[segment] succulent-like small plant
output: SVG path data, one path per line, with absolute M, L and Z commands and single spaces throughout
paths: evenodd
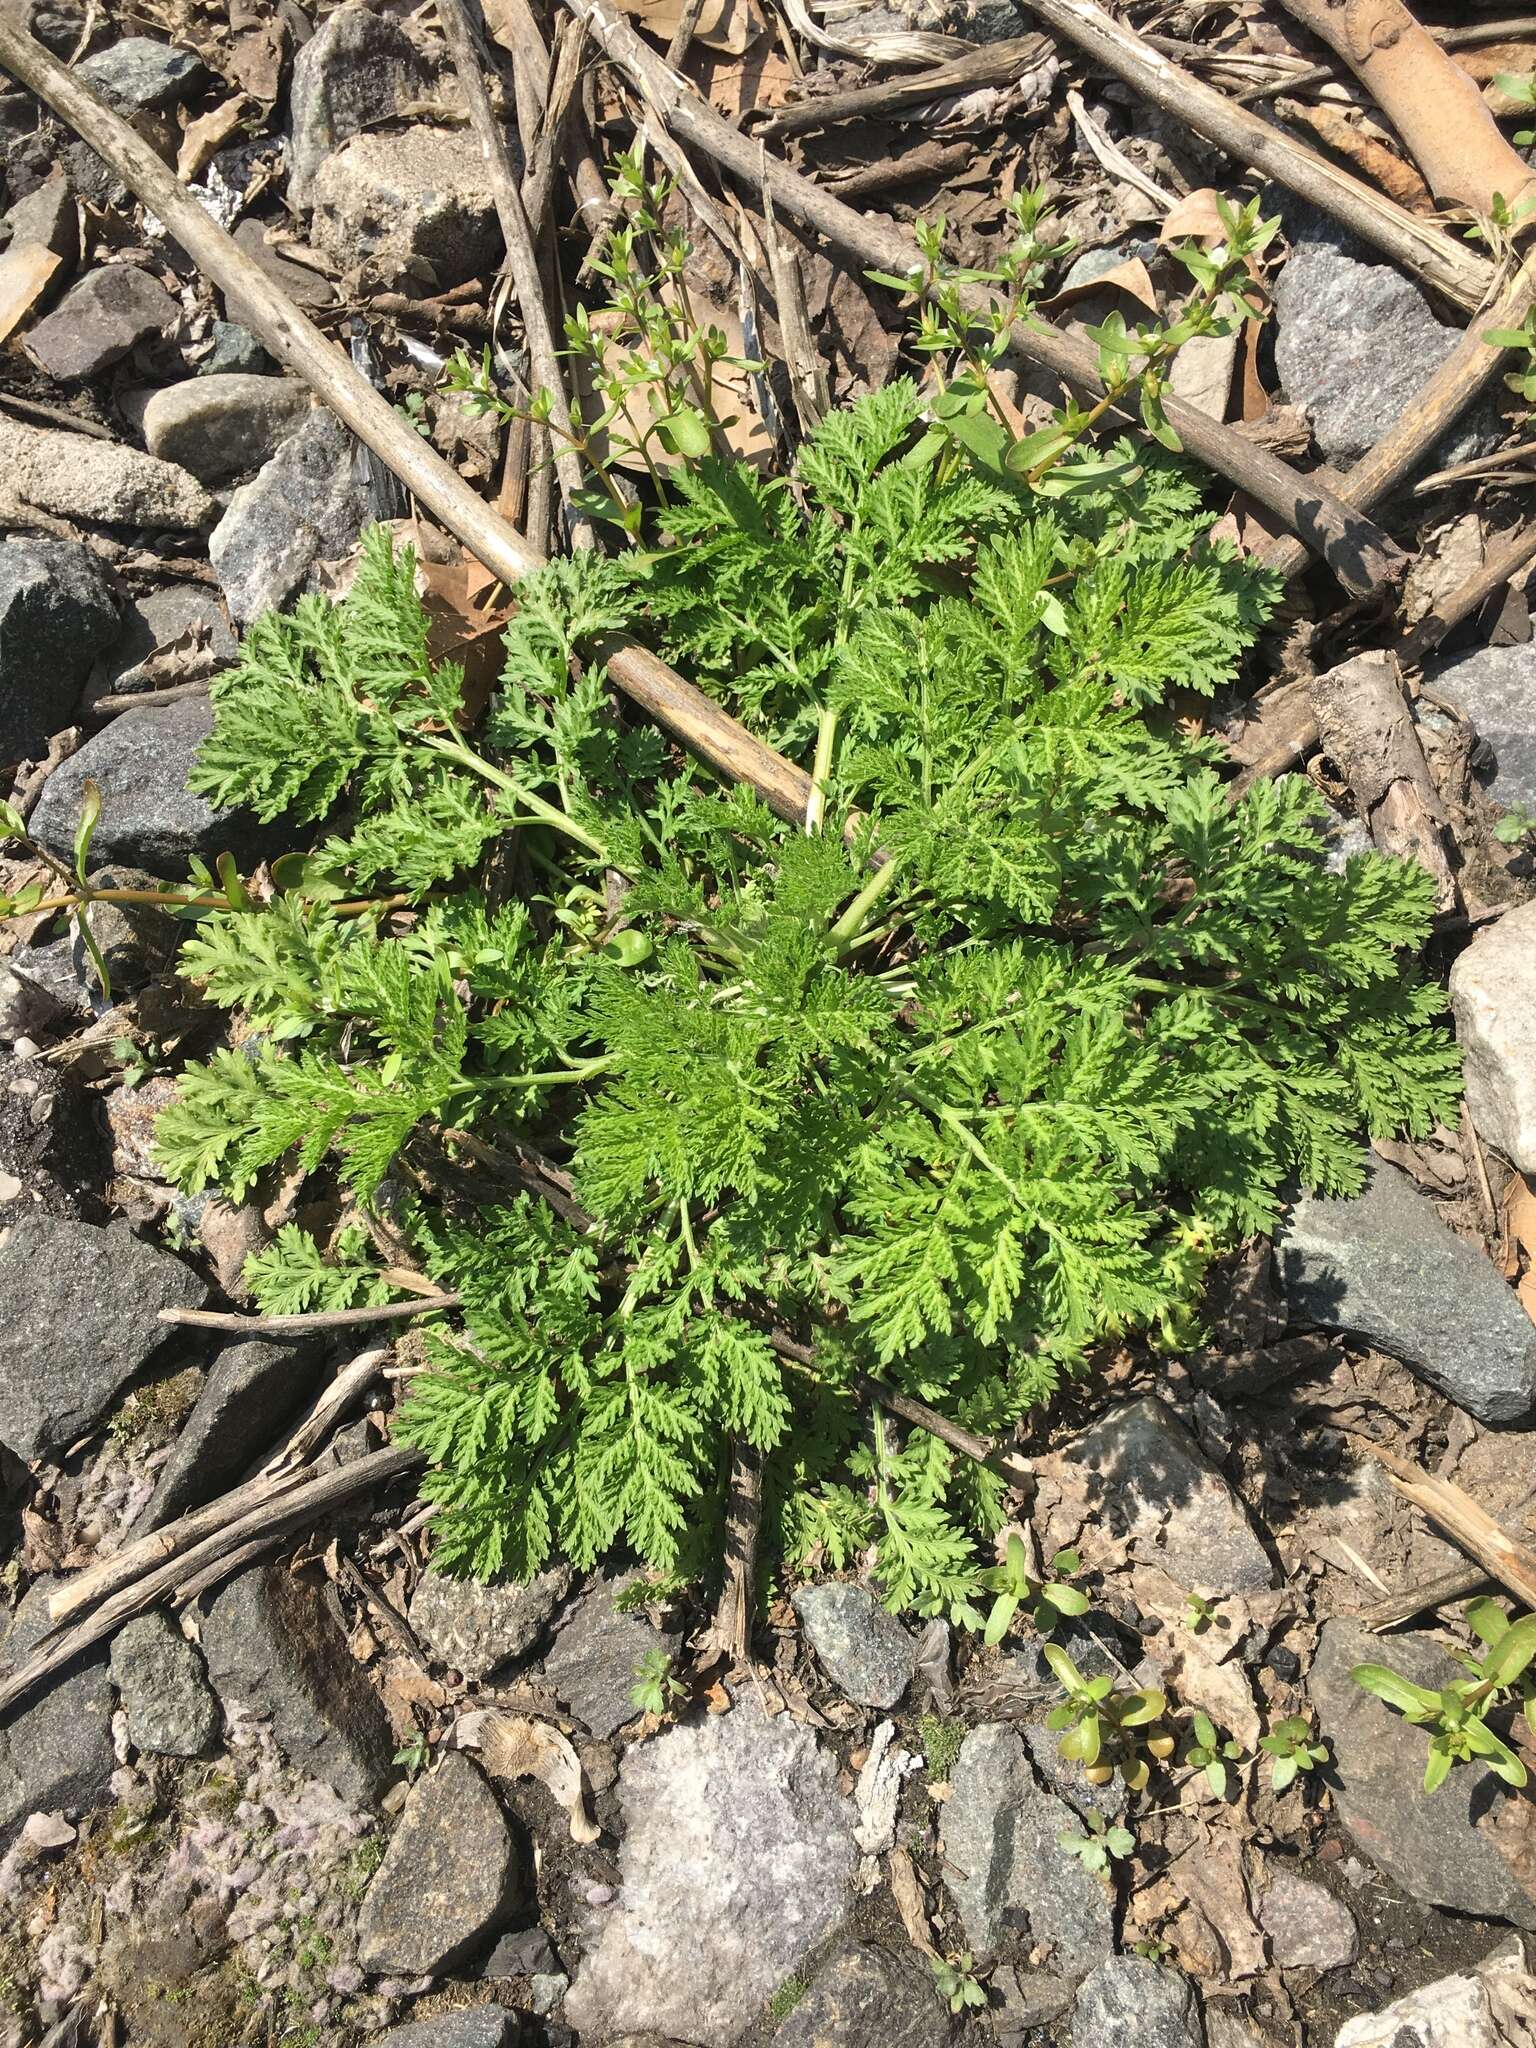
M 1046 1661 L 1067 1692 L 1067 1698 L 1048 1715 L 1046 1727 L 1062 1733 L 1058 1748 L 1064 1760 L 1080 1762 L 1090 1783 L 1108 1783 L 1118 1767 L 1128 1790 L 1141 1791 L 1149 1781 L 1151 1762 L 1165 1762 L 1175 1749 L 1175 1736 L 1160 1724 L 1168 1706 L 1165 1694 L 1156 1688 L 1117 1689 L 1110 1677 L 1087 1678 L 1061 1646 L 1047 1643 L 1042 1650 Z

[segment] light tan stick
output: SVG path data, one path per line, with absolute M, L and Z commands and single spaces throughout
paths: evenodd
M 610 0 L 565 0 L 565 4 L 634 83 L 645 102 L 682 142 L 706 154 L 757 193 L 769 193 L 777 209 L 819 235 L 860 265 L 904 276 L 914 270 L 915 254 L 911 238 L 891 221 L 862 215 L 792 169 L 720 116 L 640 38 Z M 1241 487 L 1320 554 L 1347 589 L 1377 595 L 1397 579 L 1404 562 L 1400 551 L 1378 528 L 1347 508 L 1326 485 L 1290 470 L 1283 462 L 1198 410 L 1170 398 L 1166 413 L 1189 453 Z M 1082 390 L 1101 395 L 1096 349 L 1036 317 L 1014 329 L 1013 343 L 1019 353 L 1047 367 Z M 1139 413 L 1133 400 L 1120 416 L 1135 431 L 1140 431 Z
M 169 1324 L 267 1339 L 305 1336 L 369 1326 L 459 1306 L 461 1296 L 446 1292 L 417 1296 L 412 1299 L 350 1309 L 267 1316 L 174 1307 L 158 1311 L 158 1321 Z
M 1414 629 L 1404 644 L 1404 656 L 1418 657 L 1434 648 L 1451 630 L 1536 559 L 1536 522 L 1502 538 L 1480 570 L 1441 601 Z
M 1432 1520 L 1528 1609 L 1536 1609 L 1536 1551 L 1508 1533 L 1462 1489 L 1451 1482 L 1425 1472 L 1395 1454 L 1352 1432 L 1352 1441 L 1386 1468 L 1397 1491 Z
M 1282 0 L 1285 10 L 1339 54 L 1361 80 L 1396 129 L 1437 201 L 1466 206 L 1481 217 L 1490 214 L 1496 194 L 1512 204 L 1534 182 L 1531 170 L 1502 135 L 1474 80 L 1441 49 L 1398 0 Z
M 1402 691 L 1396 660 L 1387 649 L 1365 651 L 1311 682 L 1310 694 L 1323 745 L 1343 771 L 1374 843 L 1381 851 L 1414 860 L 1435 878 L 1438 906 L 1444 910 L 1455 902 L 1455 887 L 1443 841 L 1444 814 Z
M 509 585 L 542 565 L 542 559 L 417 433 L 212 219 L 136 132 L 42 46 L 7 18 L 0 16 L 0 64 L 48 105 L 114 170 L 216 286 L 241 300 L 246 321 L 271 353 L 306 381 L 327 406 L 398 476 L 409 492 L 491 571 Z M 617 638 L 600 650 L 614 683 L 718 772 L 752 786 L 778 815 L 796 823 L 803 818 L 811 790 L 810 776 L 770 749 L 648 650 Z
M 1485 303 L 1495 285 L 1492 265 L 1439 228 L 1414 217 L 1375 190 L 1176 65 L 1090 0 L 1025 0 L 1030 11 L 1156 105 L 1241 162 L 1266 173 L 1327 212 L 1454 303 L 1472 312 Z

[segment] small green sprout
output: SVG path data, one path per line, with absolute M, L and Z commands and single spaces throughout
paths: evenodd
M 664 1649 L 657 1648 L 645 1653 L 633 1667 L 634 1683 L 630 1691 L 630 1699 L 637 1712 L 662 1717 L 678 1702 L 686 1697 L 686 1688 L 674 1675 L 673 1659 Z
M 984 1629 L 983 1640 L 989 1647 L 1001 1641 L 1021 1606 L 1029 1608 L 1034 1625 L 1044 1634 L 1050 1634 L 1064 1617 L 1078 1617 L 1088 1609 L 1088 1597 L 1072 1586 L 1059 1582 L 1076 1574 L 1082 1566 L 1076 1550 L 1061 1549 L 1051 1560 L 1052 1579 L 1038 1580 L 1032 1575 L 1027 1547 L 1019 1534 L 1009 1535 L 1003 1563 L 980 1574 L 981 1587 L 996 1595 Z
M 1491 1710 L 1516 1696 L 1522 1700 L 1528 1725 L 1536 1731 L 1536 1695 L 1528 1671 L 1536 1654 L 1536 1613 L 1512 1623 L 1493 1599 L 1475 1601 L 1468 1609 L 1467 1620 L 1486 1648 L 1482 1659 L 1457 1653 L 1469 1676 L 1436 1690 L 1418 1686 L 1384 1664 L 1363 1663 L 1353 1668 L 1354 1682 L 1401 1713 L 1411 1724 L 1432 1728 L 1424 1780 L 1425 1792 L 1437 1790 L 1457 1763 L 1481 1760 L 1511 1787 L 1524 1787 L 1528 1772 L 1519 1757 L 1487 1723 Z
M 984 2008 L 987 2004 L 987 1993 L 977 1977 L 974 1957 L 968 1952 L 958 1952 L 945 1957 L 930 1957 L 937 1992 L 947 2003 L 951 2013 L 958 2014 L 968 2009 Z
M 394 1754 L 392 1762 L 406 1770 L 407 1774 L 414 1779 L 430 1760 L 430 1743 L 428 1737 L 418 1729 Z
M 1109 1677 L 1087 1678 L 1059 1645 L 1045 1644 L 1042 1654 L 1067 1693 L 1067 1699 L 1047 1716 L 1046 1727 L 1062 1732 L 1058 1747 L 1063 1760 L 1080 1762 L 1090 1783 L 1108 1783 L 1118 1766 L 1128 1790 L 1141 1791 L 1150 1779 L 1150 1759 L 1162 1763 L 1174 1752 L 1174 1736 L 1159 1725 L 1167 1707 L 1166 1695 L 1154 1688 L 1118 1690 Z
M 1088 1834 L 1063 1832 L 1057 1837 L 1060 1845 L 1079 1859 L 1086 1869 L 1095 1874 L 1107 1874 L 1112 1859 L 1123 1860 L 1131 1856 L 1136 1846 L 1134 1833 L 1122 1825 L 1109 1823 L 1103 1815 L 1092 1811 L 1087 1817 Z
M 1227 1763 L 1240 1760 L 1244 1753 L 1241 1745 L 1234 1740 L 1223 1741 L 1215 1725 L 1205 1713 L 1196 1711 L 1192 1723 L 1194 1740 L 1186 1752 L 1185 1761 L 1194 1768 L 1202 1772 L 1213 1794 L 1219 1799 L 1225 1797 L 1228 1781 Z
M 1309 1772 L 1327 1760 L 1328 1752 L 1325 1744 L 1313 1741 L 1310 1723 L 1302 1716 L 1291 1716 L 1283 1719 L 1259 1740 L 1259 1749 L 1270 1758 L 1270 1783 L 1275 1793 L 1283 1792 L 1301 1772 Z

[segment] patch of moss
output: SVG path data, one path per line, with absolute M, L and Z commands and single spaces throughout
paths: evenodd
M 767 2011 L 770 2019 L 777 2022 L 788 2016 L 804 1998 L 809 1988 L 809 1978 L 793 1973 L 783 1981 L 768 2000 Z
M 920 1717 L 917 1733 L 923 1749 L 927 1775 L 930 1781 L 942 1781 L 948 1778 L 958 1759 L 967 1731 L 965 1723 L 957 1718 L 942 1718 L 931 1714 Z

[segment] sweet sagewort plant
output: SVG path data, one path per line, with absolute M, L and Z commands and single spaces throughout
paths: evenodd
M 260 621 L 213 692 L 215 723 L 194 787 L 314 836 L 265 889 L 199 911 L 181 971 L 246 1026 L 243 1040 L 189 1066 L 157 1132 L 163 1167 L 189 1192 L 215 1183 L 235 1199 L 295 1167 L 381 1209 L 463 1313 L 435 1320 L 398 1429 L 429 1453 L 439 1562 L 473 1573 L 532 1573 L 557 1553 L 585 1567 L 619 1545 L 678 1580 L 718 1570 L 727 1476 L 737 1444 L 762 1453 L 767 1521 L 781 1557 L 843 1563 L 872 1544 L 889 1604 L 981 1623 L 1003 1483 L 853 1392 L 866 1372 L 976 1431 L 1005 1434 L 1110 1338 L 1187 1342 L 1210 1258 L 1273 1221 L 1287 1181 L 1344 1193 L 1360 1183 L 1360 1130 L 1421 1132 L 1453 1110 L 1457 1061 L 1413 961 L 1433 908 L 1424 874 L 1371 854 L 1324 866 L 1316 798 L 1301 777 L 1257 785 L 1237 802 L 1181 710 L 1230 681 L 1277 595 L 1271 578 L 1208 538 L 1197 486 L 1173 459 L 1075 449 L 1092 414 L 1018 448 L 989 401 L 994 337 L 949 323 L 964 344 L 933 400 L 904 379 L 828 418 L 783 478 L 707 456 L 672 469 L 652 540 L 621 558 L 561 562 L 519 587 L 501 689 L 474 721 L 456 667 L 432 661 L 409 554 L 370 532 L 351 593 Z M 819 796 L 807 829 L 710 780 L 605 686 L 600 646 L 617 627 L 646 638 L 770 740 L 814 763 Z M 352 1305 L 390 1292 L 357 1221 L 328 1245 L 289 1226 L 249 1270 L 267 1311 Z M 1118 377 L 1163 361 L 1116 330 L 1103 345 Z M 1230 270 L 1210 269 L 1184 325 L 1207 332 Z M 1021 312 L 1033 224 L 1022 221 L 1008 314 Z M 1234 262 L 1257 231 L 1234 219 Z

